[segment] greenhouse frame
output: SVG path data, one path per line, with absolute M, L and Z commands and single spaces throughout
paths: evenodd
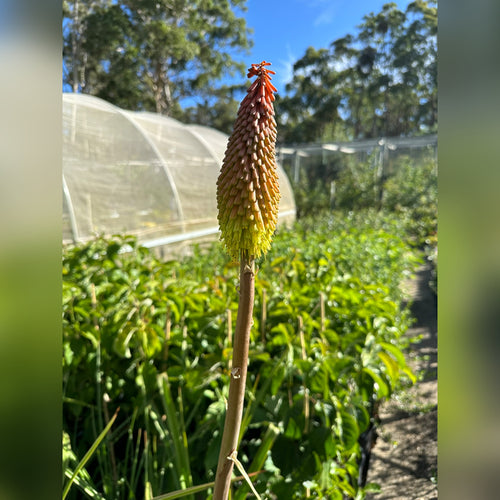
M 84 94 L 63 93 L 63 243 L 68 244 L 87 241 L 99 235 L 133 234 L 143 246 L 159 248 L 161 256 L 187 248 L 194 242 L 218 239 L 219 230 L 217 219 L 216 184 L 228 140 L 227 135 L 209 127 L 197 125 L 186 125 L 169 117 L 149 112 L 126 111 L 98 98 Z M 295 221 L 295 201 L 290 183 L 280 164 L 278 164 L 281 198 L 279 210 L 279 224 Z

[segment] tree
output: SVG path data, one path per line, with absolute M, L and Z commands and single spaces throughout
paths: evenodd
M 327 126 L 332 126 L 331 134 L 335 131 L 335 125 L 339 120 L 338 110 L 340 102 L 339 94 L 331 91 L 336 87 L 337 74 L 331 68 L 331 59 L 328 49 L 316 50 L 310 46 L 303 57 L 294 64 L 294 81 L 286 87 L 287 93 L 292 91 L 292 95 L 277 100 L 279 124 L 287 123 L 285 138 L 286 142 L 304 142 L 313 141 L 325 135 Z
M 64 66 L 64 83 L 71 86 L 73 90 L 98 96 L 124 108 L 149 110 L 164 114 L 180 113 L 180 100 L 212 89 L 215 82 L 224 74 L 234 75 L 236 71 L 243 74 L 246 66 L 233 60 L 234 53 L 250 48 L 249 33 L 244 19 L 235 14 L 236 9 L 245 10 L 245 0 L 123 0 L 119 3 L 111 0 L 66 0 L 63 7 L 64 44 L 63 48 Z
M 217 88 L 210 88 L 200 96 L 200 101 L 194 106 L 190 106 L 184 109 L 175 111 L 172 116 L 185 123 L 193 123 L 212 127 L 229 135 L 233 129 L 239 105 L 238 100 L 234 97 L 236 93 L 244 93 L 245 89 L 244 85 L 238 85 L 230 86 L 224 85 Z
M 356 35 L 349 34 L 332 42 L 329 47 L 317 50 L 310 47 L 302 58 L 295 63 L 293 80 L 287 86 L 287 96 L 277 101 L 277 115 L 280 120 L 280 142 L 303 142 L 327 140 L 347 140 L 385 136 L 403 136 L 435 131 L 437 124 L 437 73 L 436 69 L 437 51 L 437 10 L 435 1 L 416 0 L 408 5 L 405 12 L 399 10 L 394 2 L 384 5 L 378 14 L 371 13 L 363 18 Z

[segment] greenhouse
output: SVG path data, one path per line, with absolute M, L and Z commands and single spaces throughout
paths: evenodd
M 98 98 L 82 94 L 64 93 L 63 101 L 63 244 L 87 241 L 97 235 L 108 235 L 123 233 L 135 235 L 143 246 L 159 248 L 162 254 L 188 247 L 189 243 L 218 238 L 216 195 L 216 182 L 225 152 L 228 136 L 212 128 L 196 125 L 186 125 L 168 117 L 148 112 L 126 111 Z M 295 221 L 295 203 L 292 189 L 282 167 L 278 165 L 281 194 L 279 224 Z

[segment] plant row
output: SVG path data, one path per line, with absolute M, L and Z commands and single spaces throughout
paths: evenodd
M 119 408 L 117 419 L 92 459 L 79 474 L 67 498 L 135 499 L 149 498 L 207 483 L 207 488 L 186 498 L 211 498 L 210 484 L 214 479 L 223 427 L 228 384 L 231 370 L 231 333 L 235 326 L 238 296 L 238 265 L 225 257 L 219 244 L 196 250 L 190 258 L 163 262 L 129 236 L 102 238 L 64 250 L 63 283 L 64 482 Z M 403 356 L 409 341 L 404 334 L 411 322 L 408 309 L 402 306 L 401 282 L 413 272 L 420 261 L 406 240 L 404 229 L 394 217 L 368 212 L 361 216 L 335 214 L 321 220 L 306 219 L 289 230 L 280 230 L 266 259 L 260 262 L 256 277 L 256 294 L 245 407 L 238 456 L 259 492 L 266 498 L 363 498 L 366 490 L 362 473 L 363 441 L 375 422 L 377 406 L 402 383 L 415 380 Z M 234 481 L 232 499 L 244 499 L 250 490 L 244 481 Z

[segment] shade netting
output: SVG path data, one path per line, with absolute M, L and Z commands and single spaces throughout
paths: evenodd
M 126 111 L 98 98 L 82 94 L 64 93 L 63 101 L 63 243 L 85 241 L 97 235 L 134 234 L 142 244 L 152 247 L 192 241 L 208 237 L 217 238 L 218 232 L 216 197 L 216 183 L 228 139 L 227 135 L 209 127 L 183 124 L 171 118 L 153 113 Z M 292 189 L 282 167 L 278 165 L 281 194 L 279 223 L 288 222 L 295 219 L 295 204 Z

